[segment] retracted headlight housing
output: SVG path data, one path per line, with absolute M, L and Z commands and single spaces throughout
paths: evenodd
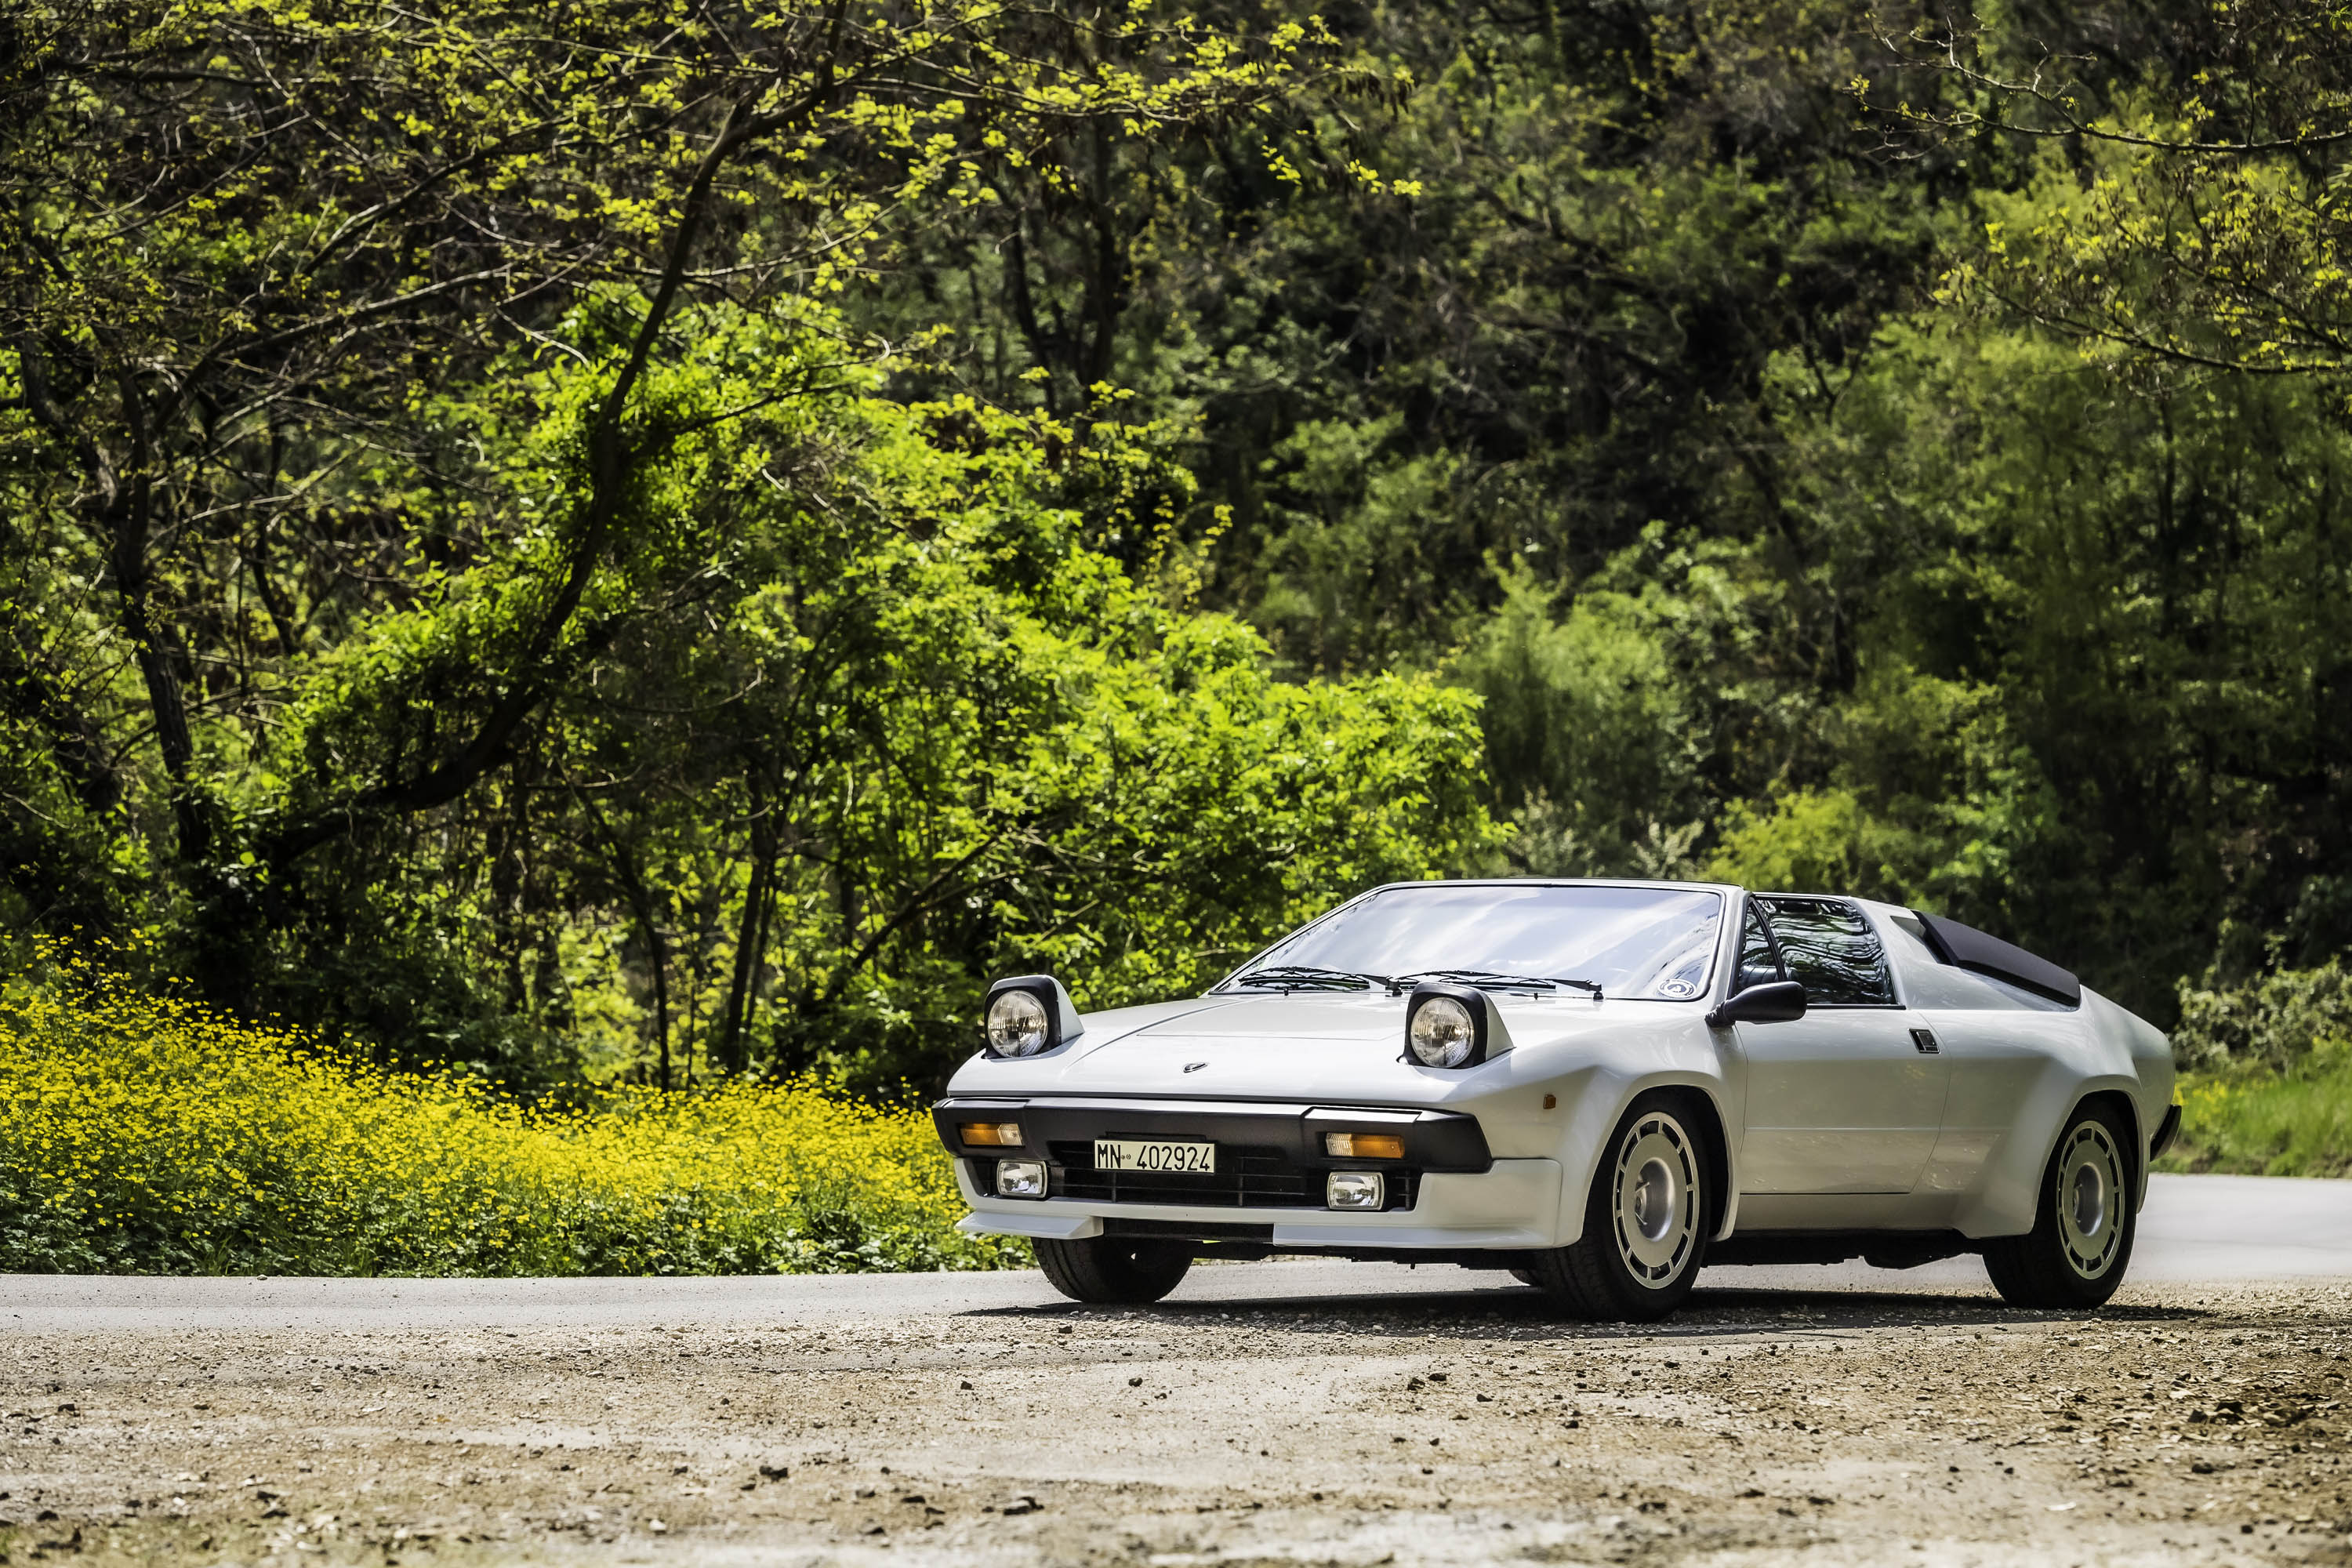
M 1027 975 L 998 980 L 990 989 L 983 1012 L 984 1048 L 989 1056 L 1000 1058 L 1025 1058 L 1051 1052 L 1083 1034 L 1083 1023 L 1066 989 L 1051 975 Z
M 1509 1038 L 1489 996 L 1474 987 L 1424 983 L 1412 992 L 1406 1013 L 1406 1058 L 1420 1065 L 1438 1068 L 1463 1068 L 1477 1065 L 1508 1049 Z

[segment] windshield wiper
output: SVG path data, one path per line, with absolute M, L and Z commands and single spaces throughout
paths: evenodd
M 1376 984 L 1395 993 L 1395 983 L 1385 976 L 1307 965 L 1289 964 L 1254 970 L 1227 983 L 1238 986 L 1262 985 L 1285 989 L 1340 989 L 1351 991 L 1368 989 Z
M 1600 984 L 1581 979 L 1520 975 L 1470 969 L 1436 969 L 1396 976 L 1391 984 L 1401 987 L 1414 980 L 1427 978 L 1458 981 L 1477 987 L 1490 989 L 1541 988 L 1547 990 L 1566 986 L 1588 992 L 1597 1001 L 1602 999 L 1602 988 Z

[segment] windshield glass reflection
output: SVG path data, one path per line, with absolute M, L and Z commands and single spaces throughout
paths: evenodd
M 1383 889 L 1315 923 L 1258 955 L 1238 973 L 1286 964 L 1387 976 L 1454 969 L 1599 984 L 1609 996 L 1688 1001 L 1707 993 L 1723 909 L 1722 897 L 1712 890 L 1601 886 L 1432 884 Z

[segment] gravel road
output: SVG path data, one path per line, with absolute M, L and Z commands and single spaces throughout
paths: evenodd
M 1291 1263 L 1203 1268 L 1159 1309 L 1100 1310 L 1061 1303 L 1032 1275 L 727 1281 L 0 1280 L 0 1562 L 82 1558 L 209 1563 L 2352 1563 L 2346 1384 L 2352 1360 L 2352 1240 L 2351 1209 L 2352 1185 L 2176 1178 L 2152 1198 L 2144 1267 L 2109 1310 L 2080 1320 L 2001 1309 L 1975 1271 L 1716 1270 L 1674 1323 L 1640 1331 L 1557 1322 L 1534 1292 L 1456 1269 Z

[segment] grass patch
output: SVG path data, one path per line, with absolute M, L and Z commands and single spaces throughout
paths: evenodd
M 2183 1075 L 2184 1120 L 2179 1140 L 2155 1165 L 2158 1170 L 2317 1177 L 2352 1176 L 2352 1057 L 2327 1052 L 2293 1072 L 2258 1075 Z
M 1028 1261 L 1024 1243 L 954 1232 L 964 1207 L 926 1113 L 856 1102 L 814 1082 L 733 1085 L 698 1094 L 605 1089 L 559 1109 L 518 1107 L 464 1078 L 393 1076 L 319 1050 L 296 1034 L 245 1026 L 199 1007 L 140 993 L 111 973 L 48 954 L 51 968 L 0 987 L 0 1271 L 472 1275 L 606 1275 L 841 1271 L 1014 1266 Z

